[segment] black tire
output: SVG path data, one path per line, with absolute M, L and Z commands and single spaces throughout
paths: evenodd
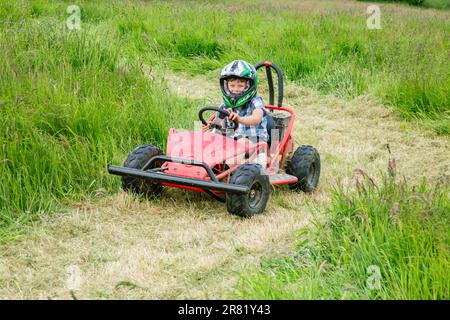
M 227 193 L 226 200 L 227 209 L 229 213 L 243 217 L 249 217 L 263 212 L 267 204 L 269 197 L 271 188 L 268 175 L 264 174 L 263 173 L 261 165 L 257 164 L 245 164 L 238 167 L 231 175 L 230 183 L 235 184 L 242 185 L 250 187 L 250 192 L 247 194 L 237 194 Z
M 318 152 L 314 147 L 307 145 L 303 145 L 298 147 L 294 153 L 287 166 L 286 172 L 297 177 L 298 178 L 298 182 L 289 185 L 290 189 L 297 191 L 312 192 L 316 189 L 319 181 L 321 166 L 320 160 L 320 156 Z
M 122 186 L 123 190 L 128 191 L 141 195 L 150 196 L 157 196 L 161 193 L 163 186 L 159 183 L 152 182 L 145 179 L 128 176 L 122 176 Z M 147 162 L 153 157 L 157 155 L 162 155 L 162 151 L 157 147 L 150 144 L 140 145 L 129 154 L 126 159 L 124 163 L 124 167 L 136 169 L 142 169 Z M 157 161 L 150 167 L 146 169 L 149 169 L 159 167 L 162 165 L 163 161 Z

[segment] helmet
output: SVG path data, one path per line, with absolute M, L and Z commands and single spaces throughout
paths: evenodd
M 236 108 L 244 105 L 252 99 L 256 95 L 258 79 L 257 78 L 257 72 L 254 66 L 245 61 L 241 60 L 235 60 L 230 63 L 223 68 L 220 75 L 220 85 L 223 97 L 224 102 L 226 106 L 232 108 Z M 228 88 L 227 81 L 230 78 L 237 78 L 248 79 L 246 87 L 242 93 L 236 94 L 231 93 Z

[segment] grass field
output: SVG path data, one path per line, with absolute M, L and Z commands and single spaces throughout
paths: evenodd
M 181 72 L 190 77 L 215 74 L 229 61 L 239 58 L 253 62 L 271 60 L 280 66 L 290 84 L 349 101 L 368 96 L 429 135 L 448 137 L 450 130 L 450 79 L 449 54 L 450 11 L 378 2 L 381 10 L 381 30 L 369 30 L 366 24 L 368 3 L 357 1 L 193 1 L 153 2 L 135 1 L 77 1 L 81 11 L 80 30 L 69 30 L 66 23 L 70 15 L 67 11 L 69 1 L 20 1 L 4 0 L 0 5 L 0 241 L 15 239 L 29 222 L 72 205 L 110 196 L 119 190 L 119 180 L 106 174 L 106 166 L 110 163 L 119 164 L 133 148 L 141 143 L 152 143 L 165 147 L 168 127 L 191 128 L 201 100 L 178 96 L 168 89 L 167 79 L 174 73 Z M 334 249 L 325 257 L 321 251 L 294 275 L 282 271 L 275 276 L 278 289 L 265 287 L 268 267 L 263 267 L 262 273 L 246 282 L 241 293 L 244 297 L 319 297 L 311 291 L 292 291 L 292 295 L 281 296 L 288 279 L 302 279 L 326 261 L 326 277 L 314 280 L 320 288 L 347 281 L 357 286 L 344 296 L 339 292 L 318 291 L 321 297 L 423 298 L 448 298 L 448 275 L 444 271 L 448 240 L 440 228 L 430 223 L 422 230 L 406 216 L 404 224 L 413 231 L 414 241 L 429 233 L 433 255 L 428 257 L 419 245 L 410 247 L 407 240 L 399 243 L 400 253 L 391 248 L 379 252 L 387 256 L 381 261 L 361 260 L 361 265 L 335 273 L 333 268 L 340 265 L 348 266 L 360 256 L 374 257 L 375 248 L 368 246 L 357 251 Z M 434 186 L 428 183 L 413 192 L 404 185 L 389 180 L 384 186 L 366 193 L 352 193 L 348 197 L 362 203 L 361 208 L 368 210 L 367 219 L 373 219 L 373 230 L 353 223 L 339 225 L 339 229 L 321 227 L 311 245 L 312 252 L 319 247 L 330 247 L 333 241 L 345 241 L 350 248 L 353 231 L 379 232 L 387 222 L 388 205 L 375 209 L 370 206 L 379 196 L 393 192 L 392 205 L 409 197 L 427 197 Z M 396 268 L 381 270 L 398 287 L 367 293 L 360 282 L 367 263 L 392 263 Z M 448 180 L 432 199 L 433 209 L 412 211 L 419 216 L 431 212 L 431 222 L 446 226 L 448 200 L 443 196 Z M 337 221 L 354 210 L 341 189 L 327 209 L 327 219 Z M 425 257 L 423 266 L 414 265 L 414 260 L 391 259 L 390 254 L 416 254 Z M 425 270 L 435 275 L 442 285 L 418 282 L 418 272 Z M 414 273 L 410 282 L 417 288 L 411 288 L 392 274 L 394 269 L 406 270 L 398 276 Z M 387 239 L 406 238 L 403 232 L 392 225 Z M 428 0 L 424 5 L 443 9 L 444 1 Z M 279 260 L 291 270 L 297 270 L 297 261 Z M 405 213 L 422 203 L 418 201 L 404 206 Z
M 381 185 L 377 185 L 367 174 L 361 171 L 357 180 L 357 189 L 350 191 L 338 186 L 333 192 L 333 200 L 327 209 L 316 208 L 315 227 L 302 229 L 299 233 L 300 241 L 296 248 L 296 253 L 285 257 L 267 258 L 261 262 L 261 268 L 249 276 L 249 272 L 245 273 L 236 288 L 236 297 L 247 299 L 386 299 L 390 300 L 419 299 L 448 300 L 450 281 L 448 270 L 448 250 L 450 242 L 448 231 L 448 223 L 450 208 L 448 196 L 450 190 L 448 186 L 439 184 L 430 186 L 423 183 L 414 186 L 403 179 L 387 174 L 383 176 Z

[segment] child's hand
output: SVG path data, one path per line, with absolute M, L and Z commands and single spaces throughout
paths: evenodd
M 210 129 L 210 125 L 208 124 L 206 125 L 202 124 L 202 132 L 205 132 L 209 130 Z
M 240 119 L 239 115 L 230 108 L 227 108 L 226 111 L 227 111 L 231 114 L 228 117 L 229 120 L 232 121 L 237 120 L 235 121 L 239 123 Z

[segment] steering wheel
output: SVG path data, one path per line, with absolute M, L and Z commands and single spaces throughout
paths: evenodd
M 230 114 L 228 111 L 221 109 L 217 107 L 207 106 L 208 107 L 204 107 L 199 110 L 199 119 L 204 125 L 208 124 L 206 120 L 204 119 L 203 114 L 206 111 L 215 111 L 219 112 L 219 119 L 223 119 L 229 116 Z M 218 124 L 214 123 L 211 123 L 210 126 L 211 128 L 220 130 L 222 132 L 224 131 L 222 127 Z M 235 120 L 233 120 L 232 123 L 231 129 L 235 130 L 238 126 L 238 122 Z

